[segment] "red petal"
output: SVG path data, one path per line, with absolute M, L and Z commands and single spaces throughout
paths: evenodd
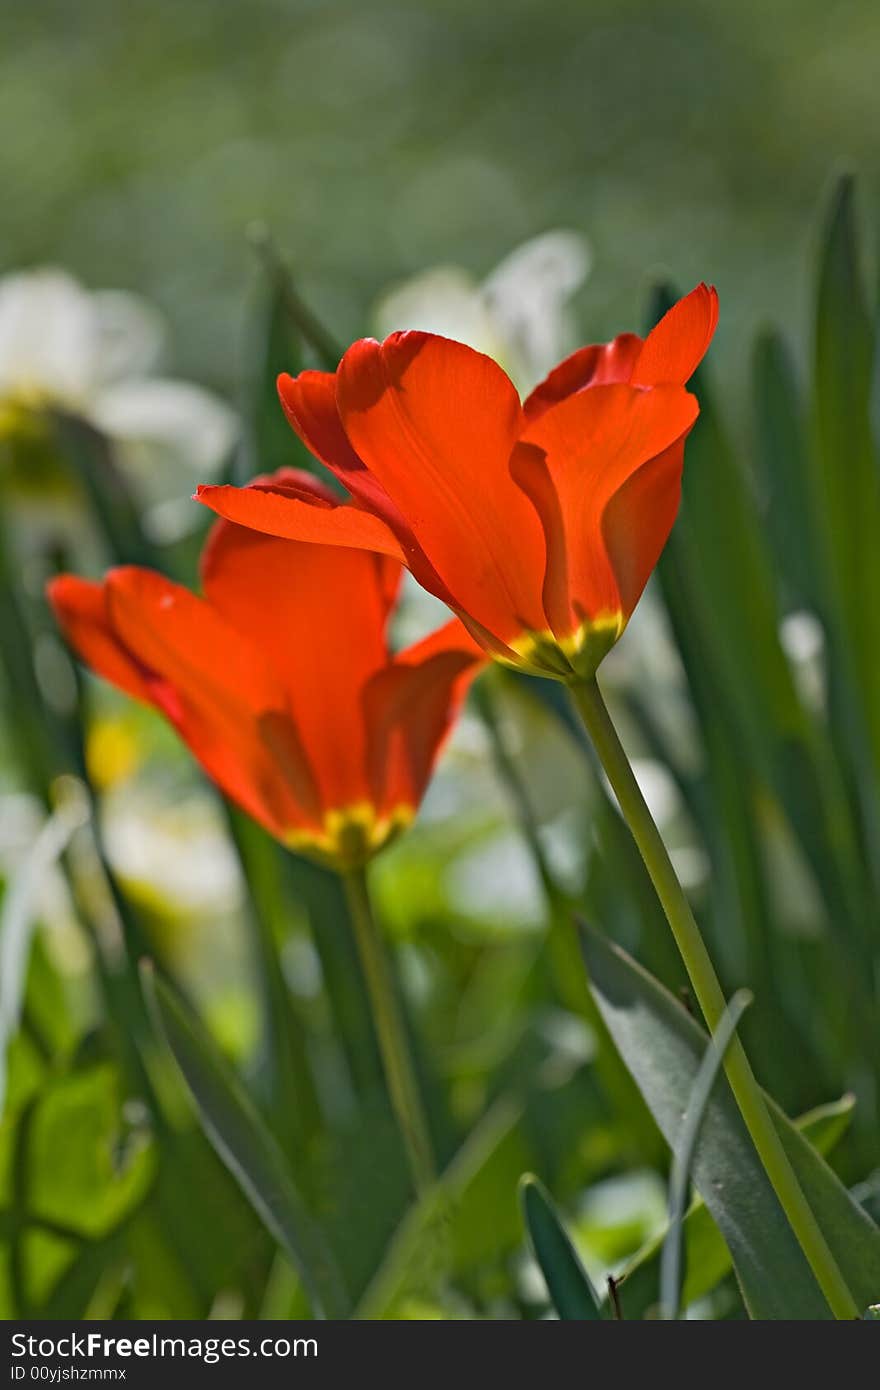
M 533 391 L 524 403 L 524 412 L 530 420 L 538 418 L 547 408 L 577 391 L 589 386 L 628 382 L 634 365 L 642 348 L 643 340 L 635 334 L 623 333 L 607 344 L 583 347 L 562 361 Z
M 492 360 L 461 344 L 429 334 L 412 332 L 393 335 L 381 345 L 369 339 L 354 344 L 344 356 L 337 374 L 337 399 L 344 429 L 355 450 L 400 511 L 456 607 L 504 641 L 541 619 L 540 588 L 545 560 L 543 537 L 534 510 L 510 477 L 509 458 L 523 420 L 516 389 Z M 433 586 L 412 566 L 425 588 Z
M 147 704 L 154 703 L 149 682 L 143 670 L 119 641 L 110 624 L 107 610 L 105 585 L 65 573 L 54 579 L 47 585 L 47 595 L 65 639 L 85 664 L 105 679 L 129 695 Z
M 603 519 L 610 501 L 636 472 L 685 436 L 698 414 L 697 400 L 682 388 L 666 387 L 643 390 L 623 385 L 609 385 L 577 393 L 546 411 L 526 432 L 512 460 L 512 470 L 532 498 L 546 530 L 548 558 L 544 589 L 548 623 L 559 638 L 571 634 L 583 619 L 620 611 L 629 617 L 628 601 L 635 582 L 627 569 L 624 595 L 604 540 Z M 639 516 L 640 535 L 658 534 L 660 549 L 668 533 L 666 509 L 654 519 L 648 512 Z M 650 553 L 648 539 L 641 541 L 639 553 Z
M 211 777 L 250 814 L 277 834 L 296 826 L 320 824 L 320 813 L 312 791 L 309 770 L 301 756 L 293 777 L 291 765 L 280 769 L 261 733 L 261 722 L 268 717 L 285 722 L 288 718 L 284 689 L 255 644 L 234 630 L 209 604 L 155 572 L 133 569 L 111 571 L 106 584 L 108 618 L 119 641 L 145 669 L 153 703 L 167 716 Z
M 668 383 L 683 385 L 688 381 L 708 349 L 718 322 L 718 297 L 714 288 L 701 283 L 689 294 L 673 305 L 647 337 L 632 372 L 632 384 L 650 386 Z
M 364 684 L 388 662 L 386 626 L 402 573 L 400 564 L 371 552 L 281 540 L 221 521 L 212 533 L 203 557 L 202 576 L 206 599 L 231 627 L 253 642 L 285 690 L 287 704 L 304 745 L 324 809 L 339 809 L 370 800 L 371 789 L 366 770 L 367 749 L 361 701 Z
M 308 449 L 336 475 L 351 492 L 356 490 L 358 477 L 368 478 L 364 465 L 353 449 L 342 427 L 336 404 L 336 374 L 310 370 L 293 377 L 286 373 L 279 376 L 277 382 L 279 397 L 287 419 Z M 349 482 L 355 476 L 355 487 Z
M 397 538 L 385 522 L 375 515 L 351 504 L 339 502 L 315 480 L 292 482 L 280 480 L 276 477 L 256 481 L 244 487 L 201 485 L 194 497 L 225 519 L 265 534 L 300 541 L 360 549 L 390 556 L 403 563 L 404 552 Z M 301 474 L 299 479 L 307 479 L 309 475 Z
M 369 734 L 370 772 L 375 802 L 386 815 L 403 805 L 415 809 L 421 801 L 435 763 L 465 697 L 468 686 L 485 661 L 485 654 L 456 619 L 394 658 L 393 663 L 375 676 L 364 690 L 364 713 Z
M 668 449 L 636 470 L 610 499 L 602 518 L 601 528 L 605 546 L 621 598 L 622 608 L 626 618 L 632 613 L 662 552 L 677 515 L 680 499 L 685 440 L 680 439 Z

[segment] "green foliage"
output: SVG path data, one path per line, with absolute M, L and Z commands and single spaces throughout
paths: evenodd
M 316 1315 L 337 1316 L 345 1312 L 347 1300 L 344 1286 L 332 1255 L 297 1189 L 283 1155 L 211 1039 L 202 1030 L 170 988 L 160 979 L 149 976 L 149 992 L 165 1038 L 195 1100 L 207 1136 L 243 1188 L 266 1225 L 296 1266 L 311 1296 Z
M 532 1248 L 546 1282 L 555 1309 L 562 1320 L 597 1320 L 601 1319 L 600 1302 L 563 1227 L 558 1214 L 542 1185 L 532 1175 L 525 1175 L 520 1184 L 521 1205 Z
M 682 1225 L 684 1276 L 680 1300 L 683 1307 L 695 1305 L 714 1291 L 732 1268 L 731 1255 L 719 1229 L 700 1196 L 695 1195 L 686 1213 Z M 638 1319 L 650 1314 L 658 1303 L 660 1287 L 660 1263 L 667 1232 L 663 1231 L 653 1238 L 625 1266 L 617 1282 L 618 1297 L 627 1319 Z M 795 1121 L 796 1127 L 822 1156 L 829 1154 L 848 1127 L 854 1107 L 853 1096 L 845 1096 L 839 1101 L 818 1107 Z
M 624 1319 L 653 1316 L 658 1304 L 666 1169 L 705 1049 L 705 1036 L 669 993 L 685 985 L 679 961 L 640 858 L 593 761 L 561 687 L 494 670 L 484 680 L 419 824 L 374 866 L 371 882 L 392 953 L 439 1162 L 435 1188 L 414 1204 L 343 898 L 335 877 L 294 858 L 236 812 L 227 813 L 146 715 L 136 723 L 136 769 L 118 783 L 75 783 L 84 818 L 73 839 L 56 839 L 61 771 L 83 778 L 94 739 L 118 713 L 59 653 L 37 590 L 56 564 L 152 563 L 191 581 L 195 546 L 151 543 L 107 440 L 67 418 L 40 437 L 89 520 L 57 536 L 49 520 L 27 554 L 14 502 L 5 500 L 0 555 L 4 788 L 31 794 L 33 867 L 10 866 L 0 945 L 0 1029 L 6 1080 L 0 1147 L 0 1314 L 45 1317 L 359 1316 L 538 1317 L 552 1311 L 534 1280 L 516 1191 L 521 1173 L 527 1233 L 559 1317 L 592 1318 L 609 1274 Z M 650 600 L 663 616 L 643 629 L 657 666 L 626 668 L 639 639 L 628 633 L 601 673 L 630 750 L 664 774 L 664 834 L 680 864 L 728 995 L 746 984 L 756 1000 L 740 1027 L 792 1163 L 867 1318 L 880 1290 L 880 1239 L 870 1217 L 880 1129 L 877 990 L 880 815 L 878 491 L 874 306 L 867 290 L 852 183 L 835 190 L 820 249 L 813 350 L 795 352 L 777 328 L 763 330 L 750 357 L 753 415 L 745 421 L 714 367 L 695 385 L 703 411 L 688 445 L 682 510 Z M 724 1081 L 714 1087 L 693 1152 L 694 1196 L 683 1219 L 681 1307 L 723 1316 L 818 1317 L 827 1311 L 740 1124 Z M 240 392 L 242 435 L 230 478 L 292 464 L 326 473 L 290 433 L 276 400 L 276 373 L 333 364 L 339 350 L 300 298 L 298 284 L 264 237 Z M 214 829 L 208 878 L 220 881 L 228 853 L 227 900 L 180 902 L 161 870 L 148 913 L 123 870 L 131 802 L 139 850 L 155 830 L 143 806 L 196 802 Z M 587 948 L 593 994 L 586 990 L 570 922 L 576 909 L 635 957 L 650 976 L 592 933 Z M 144 950 L 164 963 L 148 1018 L 136 971 Z M 784 1118 L 851 1089 L 855 1097 L 808 1112 L 794 1127 Z M 188 889 L 199 874 L 182 848 Z
M 728 1245 L 749 1312 L 753 1317 L 815 1319 L 830 1315 L 761 1166 L 726 1083 L 720 1081 L 707 1105 L 692 1171 L 695 1184 Z M 592 929 L 584 929 L 584 954 L 592 987 L 607 1024 L 668 1142 L 673 1146 L 708 1041 L 687 1012 L 634 961 Z M 788 1119 L 771 1103 L 771 1113 L 796 1174 L 849 1285 L 864 1303 L 880 1279 L 880 1232 Z

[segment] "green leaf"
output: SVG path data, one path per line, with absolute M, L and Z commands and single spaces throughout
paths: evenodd
M 288 423 L 278 397 L 276 382 L 281 371 L 296 375 L 305 367 L 301 335 L 285 309 L 284 292 L 287 281 L 286 272 L 276 265 L 260 267 L 250 328 L 246 379 L 244 383 L 244 433 L 234 465 L 233 481 L 241 486 L 258 473 L 273 471 L 282 466 L 298 466 L 316 472 L 319 466 Z
M 725 1080 L 716 1087 L 708 1106 L 693 1168 L 694 1181 L 730 1249 L 749 1313 L 755 1318 L 824 1319 L 831 1315 L 782 1211 L 748 1135 Z M 583 945 L 587 968 L 598 1005 L 666 1140 L 673 1145 L 707 1042 L 706 1035 L 680 1005 L 634 961 L 591 928 L 583 928 Z M 856 1301 L 867 1304 L 880 1284 L 880 1232 L 787 1118 L 767 1100 L 791 1164 Z
M 680 1304 L 687 1307 L 709 1294 L 732 1269 L 730 1253 L 719 1230 L 701 1198 L 697 1195 L 691 1203 L 682 1225 L 685 1273 Z M 650 1241 L 631 1259 L 618 1280 L 618 1294 L 627 1319 L 644 1318 L 657 1305 L 659 1294 L 659 1268 L 665 1235 L 662 1231 Z M 794 1121 L 795 1126 L 821 1155 L 828 1154 L 848 1128 L 855 1105 L 854 1096 L 847 1094 L 839 1100 L 817 1107 Z
M 515 1093 L 500 1095 L 472 1129 L 431 1190 L 406 1213 L 357 1308 L 356 1317 L 370 1321 L 392 1316 L 412 1296 L 422 1292 L 425 1283 L 436 1282 L 438 1251 L 444 1257 L 452 1223 L 453 1262 L 471 1274 L 490 1258 L 499 1245 L 499 1229 L 506 1215 L 505 1194 L 509 1194 L 529 1157 L 521 1130 L 523 1099 Z M 474 1228 L 489 1209 L 485 1245 Z M 510 1245 L 520 1237 L 515 1223 Z M 462 1252 L 462 1233 L 469 1247 Z M 515 1203 L 508 1201 L 515 1220 Z
M 661 1306 L 665 1319 L 677 1319 L 680 1310 L 682 1228 L 687 1201 L 691 1169 L 703 1119 L 726 1053 L 743 1012 L 752 1001 L 751 993 L 741 989 L 731 999 L 719 1021 L 700 1063 L 675 1145 L 670 1180 L 670 1221 L 662 1252 L 660 1275 Z
M 298 467 L 318 475 L 334 489 L 338 486 L 332 475 L 315 458 L 288 423 L 278 397 L 277 378 L 281 372 L 295 375 L 314 362 L 323 368 L 334 372 L 342 352 L 300 296 L 290 271 L 265 227 L 258 225 L 251 229 L 250 240 L 260 262 L 250 326 L 244 394 L 244 431 L 241 446 L 234 461 L 231 481 L 241 485 L 257 474 L 287 466 Z
M 880 771 L 880 668 L 875 657 L 880 643 L 880 605 L 871 600 L 880 587 L 880 477 L 872 433 L 871 399 L 875 336 L 872 310 L 865 287 L 852 177 L 841 177 L 833 191 L 822 247 L 817 299 L 814 373 L 815 509 L 820 531 L 819 563 L 826 578 L 826 601 L 822 615 L 830 620 L 830 704 L 849 741 L 849 760 L 875 833 L 880 813 L 875 783 L 868 770 Z
M 57 410 L 52 417 L 60 451 L 79 480 L 114 563 L 127 564 L 156 565 L 158 552 L 147 536 L 141 522 L 139 509 L 126 477 L 118 465 L 110 440 L 79 416 Z
M 280 955 L 290 909 L 285 871 L 287 866 L 285 851 L 269 834 L 230 803 L 224 803 L 231 835 L 240 860 L 248 894 L 249 943 L 253 952 L 262 1005 L 262 1039 L 255 1069 L 255 1081 L 260 1087 L 261 1099 L 272 1128 L 289 1155 L 307 1153 L 320 1127 L 320 1108 L 308 1050 L 308 1036 L 298 1003 L 292 998 L 281 966 Z
M 143 970 L 145 987 L 159 1025 L 194 1098 L 202 1125 L 215 1149 L 239 1183 L 263 1221 L 299 1271 L 318 1316 L 339 1317 L 347 1311 L 348 1298 L 332 1252 L 300 1196 L 283 1154 L 239 1081 L 218 1048 L 171 988 L 146 965 Z
M 820 555 L 808 442 L 804 425 L 804 411 L 792 358 L 784 339 L 773 330 L 759 335 L 753 351 L 752 376 L 756 431 L 756 459 L 767 506 L 767 525 L 775 558 L 782 571 L 788 597 L 794 605 L 806 605 L 818 612 L 825 606 L 818 560 Z
M 126 1098 L 117 1068 L 107 1061 L 52 1081 L 40 1094 L 31 1108 L 25 1143 L 24 1193 L 20 1194 L 20 1219 L 59 1226 L 71 1234 L 97 1240 L 107 1235 L 144 1200 L 155 1175 L 157 1155 L 148 1131 L 140 1124 L 128 1124 L 122 1104 Z
M 818 1105 L 793 1121 L 795 1127 L 818 1153 L 825 1156 L 831 1152 L 848 1129 L 853 1116 L 856 1104 L 856 1097 L 851 1093 L 847 1093 L 837 1100 Z
M 551 1199 L 537 1179 L 531 1175 L 524 1175 L 520 1184 L 520 1197 L 524 1218 L 533 1252 L 543 1274 L 551 1299 L 561 1320 L 600 1320 L 602 1316 L 599 1300 L 566 1232 Z
M 688 443 L 681 512 L 658 566 L 658 575 L 706 752 L 705 807 L 700 817 L 720 888 L 713 901 L 711 927 L 719 949 L 735 962 L 746 954 L 748 977 L 759 999 L 780 1000 L 781 1032 L 787 1075 L 782 1078 L 778 1052 L 763 1039 L 762 1051 L 773 1079 L 803 1088 L 821 1062 L 811 1053 L 812 1017 L 795 1003 L 771 945 L 774 927 L 764 842 L 755 831 L 759 813 L 773 814 L 771 792 L 797 838 L 802 859 L 816 877 L 829 931 L 821 946 L 819 977 L 834 980 L 833 997 L 848 1001 L 848 1009 L 833 1023 L 848 1061 L 875 1053 L 876 1017 L 871 987 L 873 947 L 869 938 L 875 898 L 861 858 L 858 820 L 827 733 L 802 700 L 779 636 L 781 613 L 776 575 L 755 487 L 725 427 L 702 367 L 695 388 L 702 410 Z M 808 460 L 802 460 L 796 483 L 803 507 L 808 505 L 810 486 Z M 748 1039 L 763 1029 L 765 1016 L 757 1009 L 743 1028 Z M 661 291 L 663 308 L 670 295 Z

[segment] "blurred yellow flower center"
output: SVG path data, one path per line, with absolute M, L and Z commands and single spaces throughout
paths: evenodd
M 308 856 L 320 863 L 338 870 L 360 867 L 387 845 L 413 821 L 415 812 L 413 807 L 403 804 L 396 807 L 387 815 L 378 816 L 372 803 L 362 802 L 345 808 L 329 810 L 325 815 L 323 830 L 292 829 L 284 836 L 284 843 L 291 849 Z

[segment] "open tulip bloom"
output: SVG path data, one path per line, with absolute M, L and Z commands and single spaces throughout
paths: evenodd
M 717 321 L 716 292 L 702 284 L 678 302 L 645 339 L 629 333 L 567 357 L 522 403 L 510 379 L 493 360 L 462 344 L 421 331 L 353 343 L 334 373 L 309 371 L 279 380 L 282 404 L 296 432 L 350 493 L 345 502 L 307 474 L 288 469 L 244 487 L 201 487 L 197 496 L 221 516 L 202 558 L 203 599 L 149 571 L 120 568 L 99 585 L 65 575 L 52 585 L 51 598 L 70 643 L 96 671 L 166 714 L 218 785 L 285 843 L 330 863 L 343 873 L 391 1093 L 417 1186 L 424 1191 L 434 1176 L 430 1139 L 396 999 L 369 907 L 363 865 L 413 814 L 467 684 L 485 657 L 566 682 L 645 862 L 711 1032 L 725 1027 L 726 1001 L 696 921 L 605 706 L 595 677 L 598 664 L 623 632 L 663 548 L 678 511 L 685 442 L 699 409 L 685 385 L 710 345 Z M 787 1218 L 836 1317 L 859 1312 L 791 1165 L 740 1041 L 734 1034 L 725 1044 L 724 1067 L 745 1124 Z M 459 616 L 417 646 L 391 657 L 384 634 L 403 566 Z
M 669 534 L 678 509 L 685 440 L 698 415 L 697 401 L 684 387 L 709 346 L 717 321 L 716 291 L 702 285 L 674 306 L 646 339 L 625 333 L 606 345 L 582 348 L 560 364 L 522 404 L 512 382 L 493 360 L 455 341 L 422 332 L 394 333 L 382 343 L 364 339 L 350 346 L 335 373 L 308 371 L 278 380 L 286 417 L 304 442 L 348 490 L 351 501 L 332 501 L 292 480 L 262 481 L 244 488 L 202 486 L 196 497 L 227 519 L 279 537 L 377 551 L 409 567 L 419 582 L 453 609 L 485 652 L 499 661 L 562 680 L 586 681 L 625 628 Z
M 412 819 L 424 793 L 434 762 L 483 654 L 456 619 L 396 656 L 389 652 L 387 630 L 402 575 L 400 562 L 384 554 L 278 540 L 223 521 L 214 526 L 201 558 L 202 598 L 151 570 L 127 566 L 113 570 L 100 583 L 65 574 L 50 584 L 50 598 L 65 636 L 84 662 L 120 689 L 162 712 L 221 790 L 285 844 L 342 870 L 364 862 Z M 287 470 L 258 484 L 293 489 L 330 508 L 331 494 L 308 474 Z
M 462 344 L 424 332 L 394 333 L 382 343 L 364 338 L 347 349 L 335 373 L 308 371 L 278 381 L 282 405 L 299 437 L 348 490 L 350 501 L 331 501 L 295 481 L 264 481 L 246 488 L 202 487 L 196 496 L 221 516 L 274 536 L 374 551 L 408 567 L 423 586 L 448 604 L 483 650 L 497 661 L 567 682 L 653 881 L 709 1028 L 714 1033 L 724 1021 L 726 1002 L 696 921 L 606 709 L 595 676 L 598 665 L 623 631 L 662 552 L 678 511 L 685 441 L 698 415 L 698 403 L 685 386 L 709 347 L 717 322 L 717 295 L 703 283 L 672 307 L 645 339 L 625 333 L 606 345 L 584 347 L 565 360 L 522 403 L 510 379 L 493 360 Z M 732 1091 L 774 1189 L 830 1306 L 838 1317 L 856 1316 L 855 1304 L 785 1153 L 741 1043 L 734 1035 L 723 1062 Z

